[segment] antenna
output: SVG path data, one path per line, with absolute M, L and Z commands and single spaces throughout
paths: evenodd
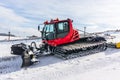
M 10 39 L 11 34 L 9 30 L 8 35 L 8 40 L 10 40 Z

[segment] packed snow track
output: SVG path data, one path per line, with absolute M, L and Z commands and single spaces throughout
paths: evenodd
M 1 74 L 5 74 L 11 72 L 16 71 L 20 69 L 21 69 L 22 61 L 21 57 L 19 56 L 12 56 L 10 57 L 11 56 L 7 57 L 0 58 L 0 72 Z

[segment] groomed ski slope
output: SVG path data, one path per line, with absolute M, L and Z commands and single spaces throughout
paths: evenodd
M 5 74 L 1 74 L 0 76 L 0 80 L 89 80 L 120 80 L 120 75 L 119 77 L 120 71 L 120 50 L 116 49 L 108 49 L 107 51 L 98 53 L 96 54 L 86 56 L 73 59 L 64 61 L 58 60 L 59 61 L 58 62 L 50 64 L 49 63 L 49 62 L 56 60 L 58 59 L 55 58 L 51 58 L 48 56 L 49 61 L 46 59 L 44 59 L 41 63 L 43 62 L 47 63 L 49 65 L 37 66 L 41 64 L 40 63 L 28 68 L 21 69 L 17 71 Z

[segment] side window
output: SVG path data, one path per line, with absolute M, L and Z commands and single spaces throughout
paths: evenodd
M 68 22 L 61 22 L 57 24 L 57 31 L 58 35 L 57 33 L 57 38 L 62 38 L 66 36 L 69 32 L 69 27 Z
M 60 22 L 62 23 L 58 23 L 58 31 L 57 29 L 58 33 L 68 32 L 67 31 L 69 30 L 68 26 L 68 22 Z
M 54 32 L 54 27 L 55 26 L 51 25 L 49 27 L 49 32 Z

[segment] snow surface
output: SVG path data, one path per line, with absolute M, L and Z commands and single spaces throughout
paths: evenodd
M 107 40 L 108 42 L 112 42 L 115 43 L 120 42 L 120 32 L 115 32 L 109 35 L 112 37 Z
M 119 80 L 120 78 L 119 73 L 120 75 L 120 50 L 116 49 L 108 49 L 107 51 L 91 55 L 68 60 L 62 60 L 55 58 L 52 57 L 54 56 L 47 56 L 47 58 L 40 62 L 40 63 L 30 67 L 26 69 L 21 69 L 15 72 L 5 74 L 1 74 L 0 76 L 1 80 L 89 80 L 87 79 L 94 80 Z M 43 62 L 47 64 L 45 65 L 42 64 Z M 52 62 L 53 61 L 55 62 Z
M 54 56 L 50 55 L 45 55 L 47 56 L 40 57 L 40 63 L 38 63 L 27 68 L 21 68 L 23 69 L 17 68 L 15 71 L 13 68 L 13 70 L 9 72 L 9 71 L 5 73 L 1 73 L 0 76 L 0 80 L 120 80 L 120 75 L 119 77 L 120 71 L 120 49 L 108 48 L 106 51 L 90 55 L 82 57 L 80 57 L 73 59 L 67 60 L 63 60 Z M 7 43 L 1 43 L 0 46 L 0 55 L 1 53 L 3 58 L 3 56 L 5 57 L 9 55 L 10 56 L 9 52 L 10 50 L 10 45 L 14 43 L 9 43 L 5 42 Z M 119 41 L 120 39 L 119 35 L 117 35 L 116 41 Z M 2 54 L 2 51 L 3 51 L 4 54 Z M 30 42 L 29 40 L 28 43 Z M 7 70 L 9 70 L 8 68 Z
M 8 36 L 0 36 L 0 40 L 8 40 Z M 21 39 L 23 39 L 23 37 L 10 37 L 10 40 Z

